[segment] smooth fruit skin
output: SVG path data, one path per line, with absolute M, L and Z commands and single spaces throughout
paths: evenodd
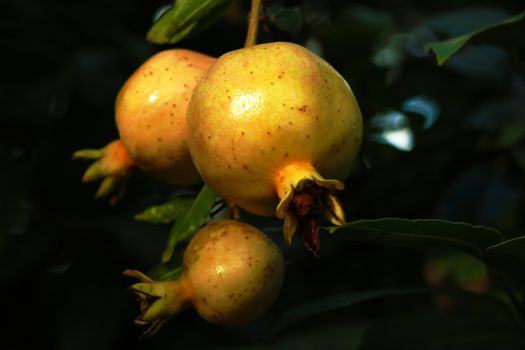
M 194 88 L 203 75 L 215 61 L 215 58 L 193 51 L 181 49 L 173 49 L 159 52 L 144 63 L 133 73 L 120 90 L 115 105 L 116 124 L 122 141 L 128 150 L 137 166 L 147 173 L 166 183 L 176 185 L 190 185 L 200 182 L 200 177 L 193 164 L 187 146 L 186 112 Z
M 279 293 L 284 278 L 284 266 L 282 254 L 278 248 L 270 239 L 257 229 L 245 223 L 233 220 L 220 220 L 205 226 L 192 240 L 186 250 L 184 258 L 184 268 L 195 296 L 192 304 L 201 316 L 212 323 L 228 326 L 234 326 L 244 324 L 259 317 L 273 304 Z
M 219 220 L 202 227 L 192 239 L 184 252 L 182 277 L 173 281 L 154 281 L 136 270 L 126 270 L 124 274 L 137 278 L 142 282 L 132 285 L 131 289 L 141 300 L 141 314 L 134 320 L 137 324 L 148 327 L 144 333 L 145 336 L 151 336 L 168 320 L 188 307 L 193 307 L 204 319 L 215 324 L 225 326 L 239 326 L 260 317 L 273 304 L 279 293 L 284 279 L 284 261 L 280 250 L 271 240 L 255 227 L 236 220 Z
M 196 87 L 188 111 L 189 147 L 195 164 L 205 182 L 222 196 L 250 212 L 261 215 L 275 215 L 277 204 L 289 194 L 301 179 L 345 179 L 358 152 L 362 135 L 362 121 L 358 105 L 348 84 L 327 62 L 299 45 L 282 42 L 274 42 L 233 51 L 221 56 Z M 331 188 L 342 188 L 341 183 Z

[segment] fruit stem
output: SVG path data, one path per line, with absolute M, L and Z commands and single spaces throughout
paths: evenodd
M 249 16 L 247 35 L 245 42 L 244 47 L 250 47 L 255 45 L 257 40 L 257 35 L 259 23 L 259 17 L 261 2 L 261 0 L 251 0 L 251 8 Z
M 227 202 L 227 204 L 225 216 L 226 219 L 239 220 L 240 220 L 240 213 L 238 208 L 235 204 L 231 202 Z

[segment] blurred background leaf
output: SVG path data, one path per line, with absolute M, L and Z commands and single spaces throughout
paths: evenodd
M 474 291 L 482 291 L 486 289 L 489 282 L 489 276 L 488 269 L 484 262 L 470 255 L 460 253 L 456 251 L 448 251 L 437 253 L 435 252 L 429 255 L 428 262 L 425 268 L 425 278 L 429 284 L 436 287 L 440 286 L 444 286 L 452 284 L 456 287 Z

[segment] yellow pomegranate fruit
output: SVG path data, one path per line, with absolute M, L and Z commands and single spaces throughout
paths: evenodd
M 358 105 L 349 85 L 335 69 L 322 59 L 299 45 L 283 42 L 275 42 L 241 49 L 227 53 L 220 57 L 195 88 L 188 111 L 189 147 L 195 164 L 205 182 L 227 200 L 254 214 L 284 218 L 284 238 L 289 244 L 296 230 L 303 235 L 307 247 L 315 252 L 320 249 L 318 217 L 322 215 L 338 226 L 345 222 L 344 213 L 332 190 L 344 189 L 343 183 L 359 150 L 362 136 L 362 120 Z
M 271 240 L 255 227 L 235 220 L 219 220 L 204 226 L 192 239 L 184 252 L 182 276 L 178 280 L 162 281 L 154 281 L 137 270 L 126 270 L 123 274 L 138 278 L 141 282 L 133 285 L 129 288 L 139 298 L 141 314 L 136 318 L 135 323 L 147 327 L 144 336 L 151 336 L 168 320 L 188 307 L 193 307 L 204 319 L 217 325 L 230 326 L 242 325 L 259 317 L 272 305 L 279 293 L 284 278 L 284 264 L 281 252 Z
M 135 166 L 165 183 L 176 185 L 190 185 L 200 182 L 200 177 L 192 162 L 187 145 L 186 112 L 194 88 L 203 75 L 215 61 L 215 58 L 193 51 L 181 49 L 172 49 L 159 52 L 150 58 L 137 69 L 124 84 L 117 97 L 115 105 L 115 117 L 120 139 L 100 150 L 85 150 L 76 152 L 73 158 L 98 159 L 87 171 L 83 181 L 92 181 L 106 176 L 106 184 L 114 184 L 99 189 L 98 196 L 107 195 L 122 178 L 121 174 L 129 174 L 129 169 Z M 110 146 L 118 143 L 122 153 L 127 151 L 128 155 L 124 157 L 106 159 Z M 102 166 L 97 163 L 104 163 L 108 166 Z

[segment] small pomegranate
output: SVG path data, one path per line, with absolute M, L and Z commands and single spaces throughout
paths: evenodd
M 358 105 L 349 85 L 335 69 L 322 59 L 299 45 L 283 42 L 275 42 L 232 51 L 220 57 L 195 88 L 188 111 L 189 147 L 195 164 L 205 182 L 227 200 L 254 214 L 284 218 L 284 238 L 289 244 L 295 232 L 299 231 L 304 237 L 306 246 L 314 252 L 320 250 L 318 216 L 324 216 L 337 226 L 345 222 L 344 213 L 332 190 L 344 189 L 343 183 L 359 150 L 362 136 L 362 120 Z
M 117 97 L 115 107 L 116 124 L 120 135 L 120 140 L 111 143 L 101 150 L 85 150 L 76 152 L 73 158 L 98 159 L 85 174 L 84 181 L 92 181 L 104 177 L 108 178 L 105 186 L 101 186 L 96 196 L 108 195 L 118 182 L 129 173 L 129 169 L 135 166 L 165 183 L 176 185 L 190 185 L 200 182 L 200 177 L 192 162 L 187 145 L 186 113 L 190 98 L 194 88 L 208 68 L 215 62 L 215 58 L 200 53 L 182 49 L 172 49 L 159 52 L 150 58 L 135 71 L 122 87 Z M 110 157 L 112 150 L 118 146 L 121 157 Z
M 259 317 L 272 305 L 279 293 L 283 281 L 284 271 L 283 257 L 277 246 L 266 236 L 253 226 L 234 220 L 219 220 L 204 226 L 192 239 L 184 252 L 182 276 L 178 280 L 164 281 L 155 281 L 135 270 L 126 270 L 123 274 L 138 278 L 141 282 L 129 287 L 137 296 L 141 304 L 141 313 L 136 319 L 134 323 L 148 327 L 142 335 L 151 337 L 164 323 L 187 307 L 193 307 L 204 319 L 217 325 L 230 326 L 242 325 Z

